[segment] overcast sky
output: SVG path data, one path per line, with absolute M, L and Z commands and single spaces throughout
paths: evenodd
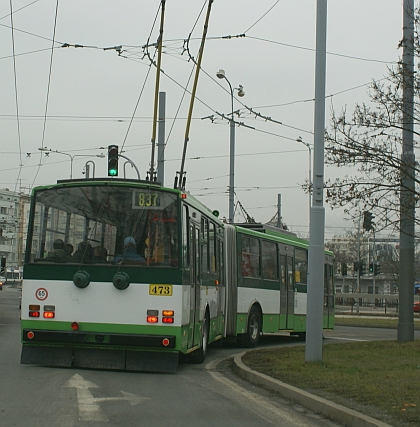
M 0 2 L 0 89 L 1 157 L 0 188 L 28 192 L 33 186 L 50 184 L 70 176 L 70 156 L 73 156 L 73 178 L 80 178 L 86 162 L 94 160 L 96 177 L 106 176 L 106 159 L 96 158 L 110 143 L 124 147 L 124 154 L 135 162 L 143 180 L 150 165 L 155 72 L 142 46 L 157 41 L 160 20 L 159 9 L 160 1 L 117 0 L 59 0 L 40 0 L 13 0 L 13 33 L 8 0 Z M 316 0 L 214 0 L 212 7 L 190 132 L 185 166 L 188 190 L 210 208 L 219 210 L 222 217 L 228 215 L 229 143 L 229 123 L 218 115 L 231 112 L 231 97 L 227 81 L 216 78 L 216 72 L 222 68 L 233 87 L 244 86 L 245 96 L 240 98 L 235 94 L 234 109 L 241 111 L 237 121 L 247 125 L 236 128 L 235 190 L 239 201 L 250 215 L 260 222 L 267 222 L 276 214 L 277 194 L 282 194 L 282 217 L 290 229 L 303 235 L 308 235 L 309 199 L 300 186 L 309 176 L 308 149 L 296 139 L 313 144 Z M 327 120 L 331 108 L 352 110 L 355 103 L 367 101 L 367 85 L 373 79 L 382 79 L 402 53 L 396 48 L 402 35 L 402 2 L 398 0 L 328 0 L 327 58 Z M 188 52 L 197 59 L 207 6 L 204 0 L 166 0 L 166 7 L 160 91 L 166 92 L 166 116 L 165 185 L 172 188 L 176 172 L 180 167 L 190 95 L 184 89 L 191 90 L 194 70 L 184 42 L 191 35 Z M 342 211 L 332 211 L 326 205 L 326 240 L 354 226 L 345 220 Z M 41 156 L 40 147 L 67 153 Z M 326 178 L 344 174 L 338 169 L 326 168 Z M 136 178 L 135 170 L 127 166 L 127 177 Z M 251 114 L 246 106 L 273 122 Z M 235 221 L 244 220 L 238 209 Z M 155 47 L 149 47 L 150 56 L 155 54 Z

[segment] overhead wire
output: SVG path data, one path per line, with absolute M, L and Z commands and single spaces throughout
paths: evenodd
M 164 158 L 166 148 L 175 125 L 175 122 L 177 118 L 187 92 L 191 94 L 187 89 L 193 75 L 194 69 L 196 67 L 192 67 L 191 71 L 186 84 L 183 91 L 181 98 L 169 131 L 160 157 L 157 161 L 162 161 L 162 158 Z M 191 36 L 194 31 L 201 16 L 204 10 L 207 0 L 205 0 L 202 7 L 192 28 L 187 39 L 184 42 L 183 51 L 181 55 L 185 52 L 187 52 L 190 60 L 197 66 L 196 62 L 190 53 L 189 47 L 189 43 Z
M 20 166 L 22 163 L 22 158 L 21 135 L 20 131 L 19 110 L 18 92 L 17 77 L 16 64 L 15 49 L 15 45 L 13 17 L 13 11 L 12 0 L 9 0 L 10 10 L 11 30 L 13 65 L 14 84 L 15 96 L 16 119 L 17 127 L 17 131 L 18 141 Z M 21 173 L 21 169 L 18 176 L 18 180 Z
M 260 18 L 245 31 L 244 30 L 244 34 L 245 34 L 249 31 L 261 21 L 267 14 L 271 12 L 274 8 L 280 1 L 281 0 L 277 0 Z
M 140 92 L 128 126 L 122 145 L 120 149 L 120 153 L 122 151 L 125 145 L 137 110 L 139 103 L 144 92 L 145 87 L 151 70 L 151 68 L 154 63 L 154 57 L 152 58 L 151 59 L 149 55 L 150 61 L 149 67 Z M 150 31 L 149 36 L 147 43 L 148 46 L 149 42 L 149 41 L 154 28 L 156 23 L 160 8 L 161 8 L 161 3 L 159 3 L 159 7 L 156 14 Z
M 42 135 L 41 148 L 44 148 L 45 135 L 48 109 L 51 80 L 52 70 L 54 47 L 56 31 L 58 11 L 59 0 L 56 0 L 56 4 L 54 20 L 53 32 L 53 36 L 51 48 L 50 64 L 49 67 L 48 78 L 47 91 L 45 107 L 43 127 Z M 43 152 L 41 151 L 40 155 L 40 159 L 38 169 L 33 180 L 31 187 L 32 188 L 36 180 L 42 165 L 42 156 Z

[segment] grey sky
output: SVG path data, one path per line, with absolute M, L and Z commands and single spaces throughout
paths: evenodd
M 39 168 L 41 146 L 75 155 L 84 154 L 95 156 L 110 144 L 124 145 L 125 155 L 133 160 L 144 178 L 150 162 L 155 68 L 151 67 L 140 46 L 157 40 L 159 23 L 158 8 L 161 1 L 59 0 L 49 91 L 48 86 L 56 5 L 56 0 L 12 0 L 14 11 L 29 5 L 13 15 L 16 75 L 20 139 L 18 131 L 12 37 L 9 1 L 0 2 L 0 32 L 2 51 L 0 58 L 0 121 L 2 129 L 0 187 L 12 189 L 48 184 L 70 176 L 70 157 L 52 153 Z M 223 68 L 232 86 L 243 85 L 246 95 L 236 99 L 234 108 L 242 113 L 237 120 L 256 129 L 236 128 L 236 167 L 235 184 L 237 197 L 249 214 L 258 221 L 267 222 L 276 212 L 277 194 L 282 193 L 282 218 L 295 232 L 308 233 L 308 197 L 299 187 L 308 176 L 308 149 L 295 141 L 299 137 L 312 144 L 315 46 L 316 0 L 214 0 L 194 110 L 186 163 L 187 189 L 212 209 L 218 209 L 223 217 L 228 213 L 229 135 L 228 122 L 217 117 L 216 112 L 228 114 L 231 107 L 227 83 L 216 78 L 217 69 Z M 398 60 L 397 46 L 402 34 L 402 2 L 398 0 L 328 0 L 327 118 L 331 107 L 352 109 L 355 103 L 367 100 L 365 84 L 386 75 L 387 66 Z M 191 32 L 190 53 L 197 58 L 207 4 L 200 16 L 205 1 L 167 0 L 164 33 L 163 75 L 160 89 L 167 94 L 167 138 L 165 184 L 172 187 L 175 173 L 179 168 L 190 96 L 186 94 L 182 103 L 183 90 L 193 69 L 183 42 Z M 344 221 L 342 211 L 331 211 L 326 207 L 326 239 L 352 225 Z M 95 160 L 97 177 L 106 174 L 106 160 L 75 156 L 73 164 L 73 177 L 81 177 L 86 160 Z M 266 121 L 246 112 L 245 105 L 283 125 Z M 127 134 L 131 117 L 143 86 L 143 90 L 133 124 Z M 344 172 L 327 168 L 325 176 L 330 177 Z M 122 45 L 122 55 L 105 48 Z M 136 177 L 135 171 L 127 167 L 129 177 Z M 217 118 L 214 122 L 203 118 L 212 115 Z M 60 47 L 67 42 L 71 47 Z

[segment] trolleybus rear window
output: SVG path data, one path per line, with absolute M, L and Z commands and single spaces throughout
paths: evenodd
M 87 185 L 86 186 L 60 187 L 36 191 L 29 230 L 27 262 L 100 264 L 107 265 L 117 264 L 178 267 L 177 195 L 159 190 L 140 189 L 131 187 Z

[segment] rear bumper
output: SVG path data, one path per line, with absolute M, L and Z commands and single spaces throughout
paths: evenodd
M 143 334 L 141 335 L 127 334 L 98 333 L 94 332 L 79 332 L 57 331 L 45 330 L 23 329 L 22 340 L 24 344 L 28 343 L 41 343 L 50 344 L 55 343 L 60 344 L 65 343 L 71 345 L 83 344 L 94 345 L 113 346 L 130 347 L 162 349 L 174 349 L 176 345 L 176 337 L 172 335 L 165 336 L 163 335 L 149 335 Z
M 118 370 L 151 372 L 172 373 L 176 371 L 178 364 L 179 356 L 178 352 L 169 352 L 141 351 L 113 349 L 99 348 L 78 348 L 51 346 L 27 345 L 23 345 L 21 356 L 21 364 L 25 364 L 50 367 L 80 368 L 95 369 Z
M 21 364 L 55 367 L 68 367 L 155 372 L 174 372 L 178 364 L 179 353 L 176 349 L 176 336 L 120 334 L 111 333 L 79 332 L 41 330 L 25 328 L 22 332 L 22 345 Z

